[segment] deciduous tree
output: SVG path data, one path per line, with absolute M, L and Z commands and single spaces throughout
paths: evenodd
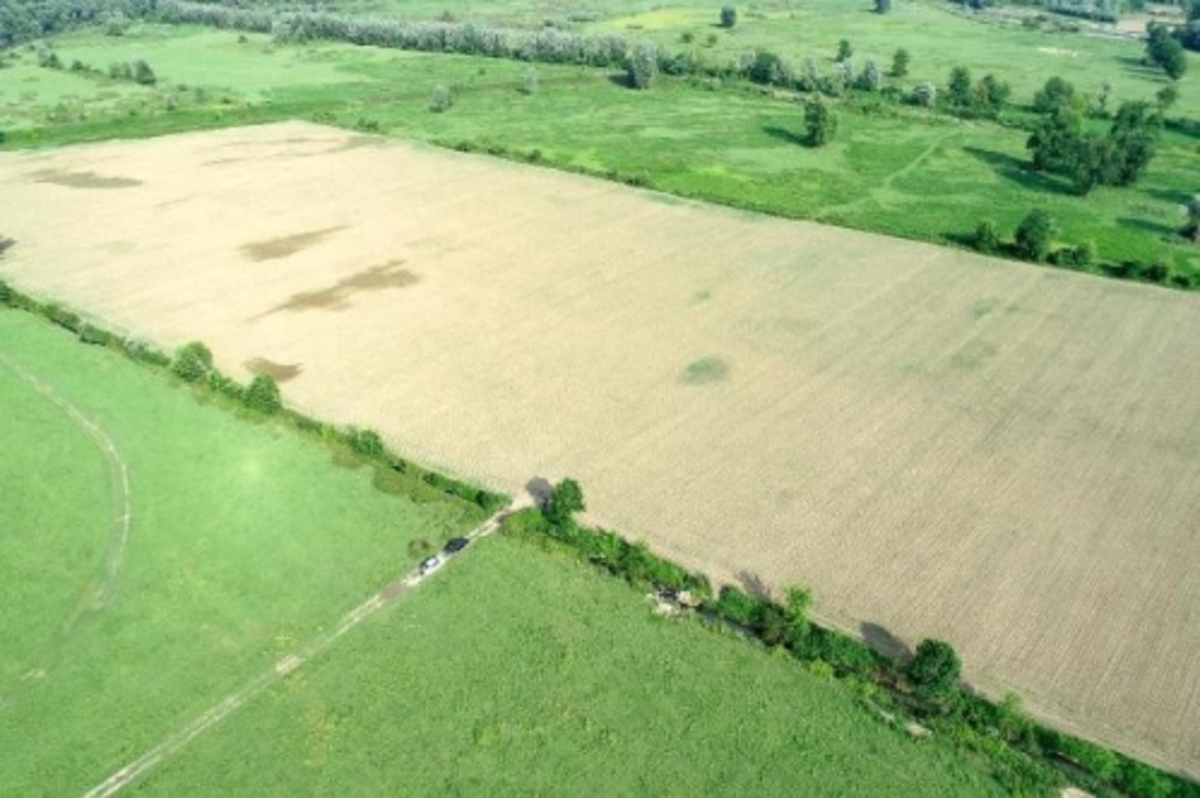
M 819 147 L 828 143 L 835 135 L 837 127 L 837 117 L 829 106 L 818 97 L 806 103 L 805 112 L 805 124 L 809 146 Z
M 1014 251 L 1021 258 L 1034 262 L 1044 262 L 1049 254 L 1053 242 L 1054 234 L 1053 222 L 1047 211 L 1039 208 L 1031 211 L 1021 222 L 1016 229 L 1014 237 Z
M 542 512 L 548 520 L 557 525 L 562 525 L 572 521 L 575 513 L 586 511 L 586 506 L 581 488 L 575 480 L 570 478 L 565 478 L 552 487 L 551 493 Z
M 918 646 L 914 657 L 908 664 L 905 670 L 905 675 L 918 695 L 935 698 L 945 695 L 955 686 L 961 674 L 961 661 L 951 645 L 943 641 L 927 639 L 922 641 Z

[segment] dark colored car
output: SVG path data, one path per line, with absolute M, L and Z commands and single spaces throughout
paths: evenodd
M 459 552 L 468 546 L 470 542 L 469 538 L 461 537 L 456 537 L 447 542 L 444 548 L 444 552 L 448 554 L 454 554 Z

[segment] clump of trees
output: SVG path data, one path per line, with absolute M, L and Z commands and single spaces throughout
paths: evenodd
M 1086 196 L 1094 187 L 1104 185 L 1129 186 L 1138 180 L 1154 157 L 1162 125 L 1162 108 L 1145 102 L 1125 102 L 1119 108 L 1106 134 L 1088 131 L 1071 84 L 1053 77 L 1035 98 L 1035 107 L 1045 111 L 1026 143 L 1034 170 L 1065 176 L 1070 179 L 1077 192 Z
M 1171 80 L 1177 81 L 1183 77 L 1187 68 L 1187 60 L 1182 41 L 1174 35 L 1169 27 L 1162 23 L 1151 21 L 1147 27 L 1148 37 L 1145 56 L 1146 63 L 1162 68 Z
M 991 73 L 973 83 L 970 69 L 961 65 L 951 70 L 946 91 L 943 95 L 942 103 L 944 108 L 958 116 L 993 118 L 999 114 L 1011 95 L 1011 86 Z

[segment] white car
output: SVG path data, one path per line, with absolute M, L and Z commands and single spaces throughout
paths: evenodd
M 439 555 L 433 555 L 422 561 L 419 567 L 419 571 L 422 576 L 430 574 L 437 570 L 442 566 L 444 561 Z

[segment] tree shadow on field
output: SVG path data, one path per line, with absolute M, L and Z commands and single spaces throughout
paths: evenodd
M 1123 55 L 1117 57 L 1117 61 L 1126 70 L 1142 77 L 1153 78 L 1165 78 L 1165 74 L 1160 67 L 1148 65 L 1143 62 L 1141 57 Z
M 1117 219 L 1118 225 L 1124 228 L 1147 233 L 1161 237 L 1168 238 L 1176 236 L 1183 225 L 1184 220 L 1181 213 L 1179 224 L 1175 227 L 1165 224 L 1144 219 L 1131 217 L 1121 217 Z
M 1027 190 L 1069 196 L 1077 196 L 1066 183 L 1054 177 L 1029 169 L 1026 161 L 1004 153 L 991 151 L 965 145 L 962 150 L 991 168 L 995 173 Z
M 735 578 L 741 586 L 749 595 L 762 599 L 770 599 L 771 596 L 769 587 L 766 584 L 759 576 L 745 571 L 742 571 L 735 574 Z
M 526 483 L 525 488 L 539 509 L 544 509 L 547 505 L 552 495 L 553 487 L 549 480 L 543 477 L 535 476 Z
M 777 126 L 765 126 L 762 129 L 767 135 L 777 140 L 793 145 L 806 146 L 810 143 L 808 137 Z
M 912 658 L 913 653 L 908 644 L 885 628 L 875 623 L 863 622 L 860 626 L 860 632 L 865 642 L 874 650 L 898 662 L 906 662 Z
M 626 72 L 614 72 L 606 74 L 607 80 L 613 85 L 621 88 L 630 89 L 634 88 L 629 76 Z

